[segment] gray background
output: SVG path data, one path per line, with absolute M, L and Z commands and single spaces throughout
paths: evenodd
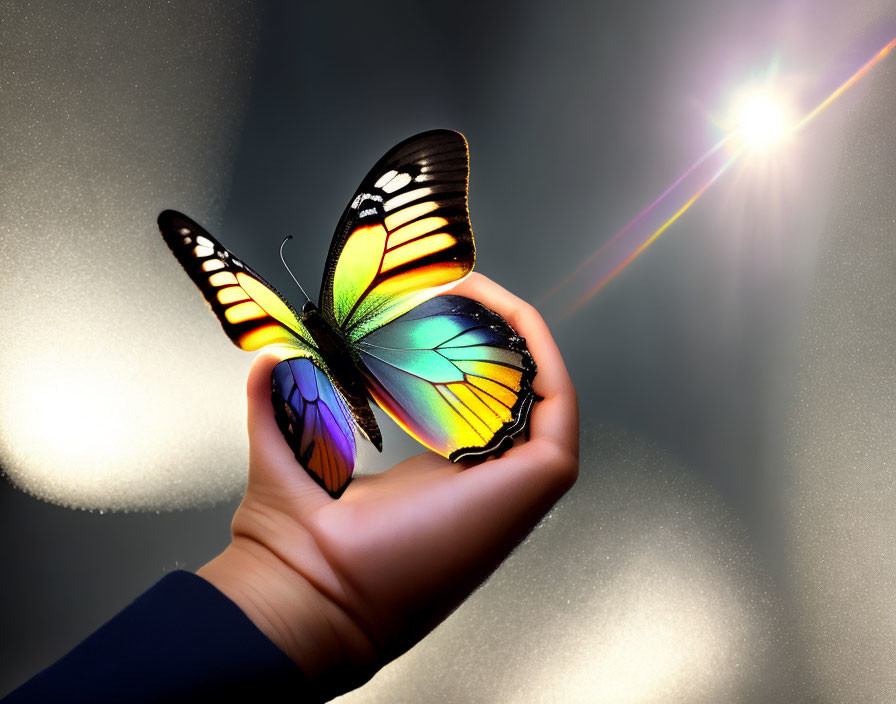
M 316 288 L 333 225 L 358 181 L 381 152 L 407 135 L 437 126 L 459 129 L 471 147 L 471 210 L 481 271 L 533 302 L 628 221 L 715 140 L 707 120 L 732 86 L 778 62 L 809 109 L 896 34 L 896 6 L 886 2 L 696 2 L 245 4 L 6 3 L 0 12 L 2 168 L 1 255 L 3 407 L 9 415 L 22 398 L 11 370 L 26 368 L 36 339 L 60 358 L 114 366 L 121 395 L 154 386 L 153 412 L 194 431 L 182 437 L 154 424 L 137 433 L 146 462 L 109 464 L 129 481 L 90 495 L 77 494 L 75 479 L 34 479 L 2 427 L 4 466 L 14 483 L 62 505 L 136 510 L 103 514 L 54 505 L 0 482 L 0 694 L 8 691 L 71 647 L 166 571 L 197 567 L 223 548 L 244 469 L 240 397 L 248 359 L 231 349 L 155 234 L 154 217 L 162 207 L 184 209 L 285 291 L 293 291 L 275 253 L 283 233 L 296 236 L 290 262 L 306 289 Z M 745 170 L 721 181 L 635 263 L 573 316 L 562 320 L 553 301 L 543 307 L 579 390 L 583 432 L 582 480 L 507 564 L 433 635 L 346 700 L 693 702 L 890 701 L 896 688 L 896 525 L 896 365 L 894 105 L 896 67 L 891 56 L 801 133 L 767 179 Z M 392 456 L 409 448 L 391 432 Z M 210 416 L 208 405 L 227 406 L 227 417 Z

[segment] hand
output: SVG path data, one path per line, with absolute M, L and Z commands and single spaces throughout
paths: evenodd
M 489 575 L 575 481 L 578 469 L 578 424 L 576 395 L 558 350 L 543 320 L 535 309 L 484 277 L 474 273 L 450 292 L 474 298 L 501 315 L 526 341 L 538 367 L 532 388 L 544 399 L 535 403 L 531 413 L 529 441 L 517 443 L 500 457 L 474 465 L 454 464 L 428 451 L 377 475 L 356 477 L 337 501 L 328 496 L 298 464 L 276 425 L 271 402 L 270 375 L 279 358 L 263 354 L 255 360 L 248 379 L 249 479 L 245 496 L 234 517 L 232 545 L 197 572 L 238 604 L 254 623 L 297 663 L 306 676 L 331 697 L 345 692 L 367 681 L 379 668 L 412 646 L 437 625 Z

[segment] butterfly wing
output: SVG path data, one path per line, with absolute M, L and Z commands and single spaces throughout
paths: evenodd
M 356 344 L 366 371 L 368 387 L 374 399 L 400 426 L 421 443 L 453 461 L 468 457 L 492 453 L 526 426 L 532 403 L 537 398 L 530 385 L 537 369 L 525 343 L 501 317 L 475 301 L 461 296 L 443 295 L 429 300 L 366 336 Z
M 272 396 L 277 422 L 299 462 L 323 488 L 336 498 L 343 491 L 353 472 L 356 449 L 351 413 L 340 393 L 325 372 L 309 359 L 297 358 L 282 361 L 275 366 L 272 376 Z
M 353 341 L 403 314 L 469 273 L 473 268 L 475 252 L 467 205 L 467 189 L 469 165 L 466 140 L 457 132 L 437 130 L 420 134 L 403 141 L 387 153 L 365 177 L 340 220 L 328 255 L 320 298 L 322 312 Z
M 341 330 L 359 356 L 371 396 L 395 421 L 424 445 L 453 460 L 494 451 L 526 425 L 534 394 L 530 388 L 536 367 L 524 343 L 499 316 L 468 298 L 437 295 L 472 271 L 475 251 L 467 204 L 469 162 L 466 140 L 456 132 L 437 130 L 411 137 L 390 150 L 365 177 L 339 222 L 329 254 L 320 297 L 322 312 Z
M 201 291 L 229 337 L 240 348 L 251 351 L 270 345 L 288 345 L 296 355 L 317 357 L 311 338 L 296 312 L 275 289 L 259 275 L 235 257 L 206 231 L 186 215 L 167 209 L 159 215 L 158 224 L 163 238 L 188 275 Z
M 297 459 L 313 478 L 335 497 L 343 490 L 352 474 L 355 455 L 355 442 L 351 414 L 339 391 L 335 388 L 323 359 L 311 341 L 312 337 L 296 312 L 270 284 L 235 257 L 198 224 L 182 214 L 168 210 L 159 215 L 158 223 L 163 237 L 180 263 L 203 294 L 227 334 L 237 346 L 250 351 L 269 346 L 284 359 L 276 365 L 272 377 L 272 398 L 278 424 Z

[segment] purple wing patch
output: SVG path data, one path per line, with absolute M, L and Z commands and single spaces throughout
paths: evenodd
M 277 363 L 272 374 L 272 398 L 278 425 L 299 462 L 319 484 L 336 498 L 341 494 L 352 475 L 356 451 L 356 447 L 350 411 L 326 373 L 307 358 L 294 358 Z

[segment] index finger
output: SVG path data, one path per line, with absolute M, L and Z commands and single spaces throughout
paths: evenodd
M 524 337 L 537 366 L 537 372 L 532 385 L 534 391 L 544 399 L 534 404 L 530 420 L 530 439 L 555 444 L 562 450 L 578 456 L 578 414 L 576 393 L 559 350 L 545 322 L 534 307 L 481 274 L 472 273 L 449 292 L 477 300 L 504 318 L 518 334 Z

